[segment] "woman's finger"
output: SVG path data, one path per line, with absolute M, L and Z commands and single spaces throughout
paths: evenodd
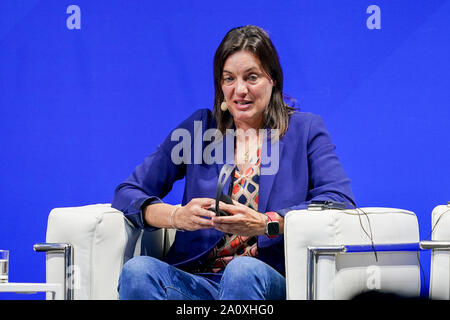
M 202 207 L 205 208 L 212 206 L 214 203 L 215 205 L 215 199 L 209 198 L 197 198 L 193 199 L 193 200 Z
M 219 224 L 229 225 L 234 224 L 238 224 L 239 222 L 239 217 L 234 215 L 230 216 L 214 216 L 212 219 L 213 222 Z
M 232 215 L 239 213 L 243 213 L 243 208 L 240 207 L 235 205 L 230 205 L 223 202 L 219 202 L 219 209 L 220 209 L 227 212 L 227 213 L 234 214 Z
M 219 231 L 227 233 L 233 233 L 232 230 L 229 225 L 221 223 L 218 223 L 214 222 L 213 225 L 214 228 Z
M 246 208 L 248 207 L 243 204 L 237 201 L 232 199 L 233 203 L 233 205 L 238 206 L 236 207 L 241 207 L 242 209 L 242 207 Z
M 194 211 L 193 212 L 194 215 L 201 217 L 206 217 L 211 218 L 215 216 L 216 215 L 214 211 L 211 211 L 205 208 L 200 207 L 196 207 Z
M 212 220 L 196 216 L 195 218 L 194 216 L 192 221 L 199 226 L 203 227 L 204 228 L 212 228 L 213 226 L 214 225 Z

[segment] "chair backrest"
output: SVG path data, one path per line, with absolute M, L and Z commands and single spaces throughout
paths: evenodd
M 450 300 L 450 252 L 447 250 L 433 250 L 431 257 L 430 284 L 429 295 L 431 299 L 441 299 Z M 432 240 L 446 241 L 450 241 L 450 204 L 446 205 L 439 205 L 434 208 L 431 215 L 432 225 Z

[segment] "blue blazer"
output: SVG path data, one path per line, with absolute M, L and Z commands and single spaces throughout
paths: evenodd
M 349 181 L 334 151 L 335 148 L 321 118 L 310 113 L 295 112 L 290 118 L 288 130 L 278 143 L 279 157 L 278 171 L 274 174 L 260 174 L 258 212 L 277 211 L 282 217 L 292 210 L 305 209 L 311 200 L 330 200 L 347 203 L 350 208 L 355 205 Z M 181 136 L 171 138 L 170 134 L 157 149 L 144 160 L 127 179 L 116 188 L 112 203 L 113 207 L 123 212 L 128 219 L 138 228 L 155 229 L 144 221 L 141 209 L 143 205 L 158 203 L 171 189 L 174 182 L 185 177 L 185 186 L 182 205 L 188 203 L 191 199 L 200 197 L 215 198 L 218 175 L 226 159 L 226 143 L 223 143 L 223 155 L 221 163 L 206 164 L 199 150 L 204 151 L 213 142 L 201 138 L 207 129 L 217 128 L 217 123 L 210 109 L 199 109 L 177 127 L 178 131 L 186 134 L 184 143 L 190 144 L 192 152 L 180 151 Z M 192 270 L 199 267 L 224 234 L 212 228 L 189 232 L 177 232 L 175 240 L 165 259 L 170 264 L 185 270 Z M 284 275 L 284 240 L 282 236 L 272 239 L 258 235 L 258 258 L 267 263 Z M 181 163 L 174 163 L 171 158 L 173 150 L 186 159 Z M 261 165 L 261 170 L 277 167 L 272 163 L 264 163 L 264 158 Z M 274 145 L 269 144 L 262 154 L 270 154 Z M 226 184 L 223 190 L 229 190 Z

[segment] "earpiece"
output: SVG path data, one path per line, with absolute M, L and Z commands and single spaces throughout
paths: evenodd
M 227 111 L 228 107 L 228 106 L 226 102 L 227 101 L 224 101 L 222 102 L 220 107 L 223 112 Z

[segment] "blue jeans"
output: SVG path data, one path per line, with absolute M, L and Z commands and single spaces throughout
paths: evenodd
M 192 274 L 181 270 L 155 258 L 147 256 L 140 256 L 131 259 L 124 264 L 120 277 L 118 289 L 119 293 L 119 299 L 124 300 L 282 300 L 286 298 L 286 287 L 285 278 L 273 268 L 258 259 L 250 257 L 239 257 L 232 260 L 225 269 L 221 277 L 210 277 L 211 274 Z

